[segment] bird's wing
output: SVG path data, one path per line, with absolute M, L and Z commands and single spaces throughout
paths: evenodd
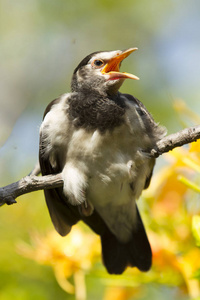
M 62 188 L 57 188 L 55 189 L 48 189 L 44 190 L 45 197 L 46 201 L 52 221 L 55 227 L 59 234 L 63 236 L 67 234 L 71 230 L 71 226 L 79 221 L 80 219 L 79 213 L 77 207 L 74 207 L 67 203 L 67 199 L 63 197 Z M 42 175 L 54 174 L 58 173 L 62 171 L 57 164 L 56 167 L 53 167 L 50 162 L 50 157 L 45 152 L 47 146 L 45 140 L 45 134 L 41 130 L 40 134 L 39 157 L 40 166 Z M 44 114 L 44 118 L 54 105 L 60 102 L 60 98 L 59 98 L 52 101 L 47 107 Z
M 148 111 L 143 103 L 135 97 L 129 94 L 121 94 L 120 92 L 120 97 L 123 97 L 127 103 L 129 102 L 130 104 L 134 105 L 134 110 L 135 108 L 137 112 L 143 122 L 145 129 L 151 138 L 154 143 L 161 139 L 165 136 L 167 132 L 166 128 L 155 122 L 155 121 L 152 116 Z M 133 125 L 134 127 L 134 122 Z
M 44 192 L 47 205 L 51 218 L 52 221 L 56 230 L 57 230 L 60 235 L 64 236 L 70 232 L 71 228 L 72 225 L 78 222 L 80 218 L 78 214 L 77 207 L 73 207 L 66 202 L 66 198 L 64 199 L 63 200 L 62 190 L 61 188 L 58 188 L 54 189 L 45 189 Z M 57 173 L 52 167 L 49 161 L 48 157 L 43 158 L 42 153 L 41 148 L 40 148 L 39 155 L 40 164 L 41 170 L 42 175 L 55 174 Z M 40 138 L 40 140 L 40 146 L 41 147 L 42 142 Z
M 161 126 L 157 123 L 154 120 L 152 116 L 148 111 L 142 102 L 133 96 L 129 94 L 121 94 L 120 92 L 120 96 L 124 98 L 126 102 L 128 102 L 132 104 L 136 110 L 142 121 L 145 129 L 149 136 L 152 142 L 152 147 L 156 145 L 155 144 L 158 140 L 163 138 L 166 134 L 167 132 L 165 127 Z M 152 162 L 148 176 L 146 177 L 146 181 L 144 187 L 145 190 L 149 187 L 153 173 L 153 169 L 155 164 L 155 159 L 151 159 Z M 149 149 L 148 146 L 146 149 L 142 149 L 148 156 L 148 151 L 151 150 L 151 146 Z M 131 125 L 134 126 L 134 123 Z

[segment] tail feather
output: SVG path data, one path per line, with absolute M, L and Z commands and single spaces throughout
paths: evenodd
M 102 237 L 101 235 L 102 252 L 102 256 L 103 262 L 109 274 L 122 274 L 128 265 L 128 257 L 127 248 L 125 244 L 120 243 L 114 235 L 108 230 L 107 231 Z
M 101 234 L 102 251 L 103 261 L 105 266 L 110 274 L 119 274 L 123 273 L 128 266 L 135 267 L 142 271 L 147 271 L 150 269 L 152 261 L 152 254 L 151 249 L 144 227 L 138 211 L 137 209 L 137 226 L 133 231 L 131 240 L 127 243 L 123 243 L 119 242 L 115 236 L 111 233 L 109 229 L 106 230 L 102 236 Z

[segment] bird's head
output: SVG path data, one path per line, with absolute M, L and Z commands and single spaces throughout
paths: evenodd
M 72 79 L 71 87 L 73 92 L 77 92 L 83 90 L 100 90 L 101 92 L 105 92 L 109 94 L 116 94 L 125 79 L 129 78 L 131 79 L 138 80 L 138 77 L 129 73 L 124 72 L 120 72 L 121 62 L 128 56 L 138 48 L 130 48 L 121 52 L 121 50 L 102 52 L 96 52 L 89 55 L 83 59 L 74 71 Z

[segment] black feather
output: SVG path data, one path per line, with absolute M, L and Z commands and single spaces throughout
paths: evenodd
M 142 271 L 147 271 L 150 269 L 152 261 L 152 254 L 151 249 L 141 218 L 137 208 L 137 217 L 135 229 L 132 232 L 132 237 L 130 241 L 126 243 L 122 243 L 118 241 L 116 237 L 108 230 L 101 236 L 102 248 L 103 261 L 109 273 L 114 274 L 119 274 L 123 273 L 127 266 L 136 267 Z
M 69 107 L 68 112 L 69 118 L 72 122 L 75 127 L 80 128 L 84 128 L 88 130 L 94 130 L 98 129 L 101 133 L 107 130 L 111 130 L 120 125 L 124 122 L 124 116 L 126 107 L 123 99 L 119 94 L 115 97 L 110 98 L 109 96 L 103 98 L 98 92 L 92 91 L 85 93 L 87 94 L 82 93 L 76 94 L 71 96 L 69 100 Z

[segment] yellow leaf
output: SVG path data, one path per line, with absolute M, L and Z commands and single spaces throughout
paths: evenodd
M 196 244 L 199 248 L 200 246 L 200 216 L 196 215 L 194 217 L 193 215 L 192 222 L 192 232 L 196 242 Z

